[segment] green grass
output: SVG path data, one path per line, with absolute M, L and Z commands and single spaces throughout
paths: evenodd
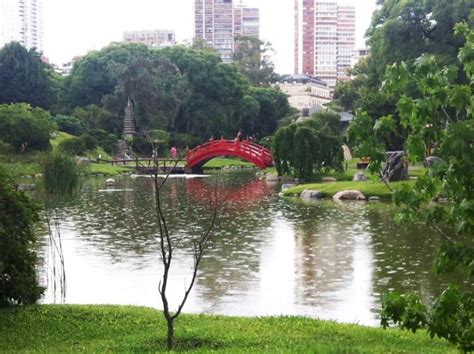
M 86 175 L 95 175 L 102 174 L 106 176 L 115 176 L 120 174 L 124 172 L 134 172 L 135 164 L 131 164 L 129 168 L 125 165 L 113 165 L 105 163 L 96 164 L 98 163 L 92 163 L 85 169 Z
M 366 182 L 362 182 L 342 181 L 344 182 L 328 183 L 318 183 L 302 184 L 286 190 L 283 192 L 285 196 L 298 196 L 304 190 L 319 190 L 324 193 L 327 197 L 331 197 L 338 192 L 344 190 L 359 190 L 367 197 L 376 196 L 386 200 L 392 197 L 392 193 L 383 182 L 374 182 L 370 181 Z M 394 189 L 404 183 L 413 184 L 415 183 L 412 181 L 407 181 L 403 182 L 395 182 L 390 184 Z
M 75 136 L 68 133 L 59 131 L 55 133 L 55 137 L 51 139 L 50 138 L 50 143 L 52 146 L 53 150 L 57 149 L 58 145 L 63 141 L 71 138 Z
M 298 353 L 457 353 L 454 347 L 445 341 L 438 339 L 430 339 L 426 332 L 413 333 L 397 330 L 386 330 L 297 317 L 278 317 L 246 318 L 200 315 L 182 315 L 176 322 L 175 350 L 181 351 L 248 353 L 277 352 Z M 0 352 L 49 352 L 157 352 L 164 351 L 165 335 L 165 324 L 161 312 L 150 308 L 110 306 L 73 306 L 44 305 L 7 309 L 0 309 Z
M 218 169 L 226 167 L 234 166 L 241 167 L 248 167 L 253 166 L 253 164 L 248 162 L 237 159 L 231 158 L 214 158 L 205 164 L 204 167 L 206 169 Z

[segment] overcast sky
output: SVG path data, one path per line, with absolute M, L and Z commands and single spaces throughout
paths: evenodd
M 170 29 L 175 30 L 178 41 L 192 40 L 193 34 L 193 0 L 43 0 L 44 8 L 44 54 L 49 57 L 52 62 L 59 64 L 69 61 L 74 55 L 82 55 L 93 49 L 99 49 L 113 41 L 120 41 L 122 37 L 122 32 L 127 30 Z M 273 60 L 279 73 L 291 73 L 293 66 L 293 8 L 294 0 L 246 0 L 248 5 L 260 8 L 261 39 L 272 43 L 276 53 Z M 375 8 L 375 0 L 354 0 L 356 5 L 357 35 L 357 47 L 364 47 L 363 37 L 366 29 L 369 25 L 371 16 Z

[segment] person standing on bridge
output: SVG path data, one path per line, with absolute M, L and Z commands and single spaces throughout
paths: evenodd
M 174 145 L 170 150 L 171 156 L 173 159 L 177 159 L 178 155 L 178 150 Z
M 237 140 L 240 142 L 242 142 L 243 137 L 242 136 L 242 131 L 240 128 L 237 134 L 236 139 Z

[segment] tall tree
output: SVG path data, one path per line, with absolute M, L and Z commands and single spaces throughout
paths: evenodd
M 66 112 L 69 112 L 76 107 L 83 107 L 92 104 L 99 105 L 103 97 L 108 94 L 113 94 L 118 82 L 118 77 L 113 69 L 115 64 L 126 64 L 134 55 L 151 56 L 150 50 L 145 45 L 139 44 L 132 44 L 114 43 L 98 51 L 93 51 L 89 53 L 74 64 L 71 74 L 65 79 L 63 100 L 62 104 Z
M 42 62 L 40 53 L 33 49 L 28 50 L 20 44 L 15 41 L 4 46 L 0 51 L 0 103 L 19 103 L 24 102 L 36 107 L 40 107 L 46 109 L 50 109 L 56 102 L 58 90 L 58 79 L 54 74 L 52 68 Z
M 233 55 L 233 59 L 235 64 L 239 69 L 248 79 L 254 86 L 267 86 L 271 83 L 277 81 L 279 77 L 274 71 L 274 65 L 271 59 L 271 57 L 273 50 L 270 43 L 261 41 L 259 38 L 251 36 L 237 36 L 235 40 L 235 45 L 236 49 Z

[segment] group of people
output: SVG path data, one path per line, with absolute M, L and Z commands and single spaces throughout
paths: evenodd
M 234 140 L 236 142 L 241 142 L 244 140 L 243 137 L 243 133 L 241 129 L 240 128 Z M 250 136 L 248 136 L 246 140 L 250 141 L 251 142 L 255 140 L 254 137 Z M 214 141 L 214 136 L 211 136 L 209 139 L 209 141 Z M 224 136 L 222 134 L 220 140 L 224 140 Z

